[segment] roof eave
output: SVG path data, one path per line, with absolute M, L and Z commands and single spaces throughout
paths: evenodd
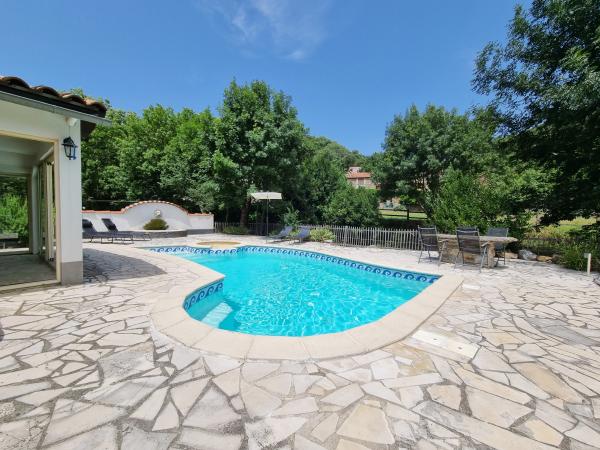
M 82 126 L 82 139 L 88 136 L 97 124 L 109 126 L 113 123 L 104 117 L 105 113 L 84 106 L 66 102 L 39 94 L 35 94 L 27 90 L 23 90 L 0 84 L 0 100 L 49 112 L 62 115 L 66 117 L 75 118 L 87 123 L 85 127 Z

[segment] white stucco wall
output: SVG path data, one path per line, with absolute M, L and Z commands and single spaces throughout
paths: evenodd
M 193 214 L 171 203 L 161 202 L 140 202 L 118 211 L 99 211 L 83 210 L 83 217 L 91 221 L 97 231 L 107 231 L 101 218 L 110 218 L 115 224 L 120 231 L 135 230 L 142 230 L 144 225 L 151 219 L 157 217 L 154 211 L 161 211 L 161 218 L 165 220 L 169 226 L 168 230 L 212 230 L 214 226 L 214 216 L 211 214 Z
M 82 255 L 81 222 L 81 177 L 80 142 L 80 122 L 69 128 L 65 116 L 7 102 L 0 100 L 0 134 L 10 134 L 29 139 L 35 139 L 54 142 L 55 174 L 56 234 L 57 252 L 56 259 L 64 282 L 77 282 L 78 277 L 81 282 Z M 78 147 L 77 160 L 69 160 L 65 155 L 61 145 L 63 138 L 70 136 Z

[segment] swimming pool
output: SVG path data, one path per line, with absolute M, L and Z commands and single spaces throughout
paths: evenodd
M 244 246 L 236 249 L 224 250 L 212 250 L 189 247 L 157 248 L 153 251 L 171 253 L 207 267 L 225 275 L 225 280 L 188 296 L 183 306 L 191 317 L 215 328 L 255 335 L 284 336 L 309 336 L 343 331 L 378 320 L 414 297 L 438 278 L 434 275 L 410 272 L 371 265 L 319 253 L 300 250 L 258 246 Z

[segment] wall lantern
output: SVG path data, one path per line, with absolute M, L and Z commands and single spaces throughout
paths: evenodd
M 75 160 L 76 158 L 76 154 L 77 146 L 70 136 L 65 138 L 64 139 L 62 143 L 65 151 L 65 154 L 69 160 Z

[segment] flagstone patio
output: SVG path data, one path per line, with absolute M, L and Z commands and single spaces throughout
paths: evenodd
M 196 274 L 177 264 L 177 259 L 130 251 L 127 245 L 87 245 L 85 251 L 85 285 L 68 287 L 58 286 L 0 293 L 0 449 L 189 449 L 254 449 L 343 450 L 416 448 L 421 449 L 587 449 L 600 447 L 600 289 L 588 276 L 543 263 L 512 262 L 509 267 L 492 270 L 454 269 L 448 264 L 441 266 L 441 273 L 460 273 L 465 283 L 416 331 L 402 341 L 369 353 L 333 360 L 280 361 L 241 360 L 188 348 L 155 331 L 148 318 L 154 292 L 170 293 L 193 280 Z M 417 253 L 378 249 L 341 248 L 307 242 L 301 247 L 421 271 L 438 270 L 434 263 L 417 264 Z M 182 238 L 163 241 L 174 246 L 199 239 Z M 260 242 L 248 236 L 243 242 Z

